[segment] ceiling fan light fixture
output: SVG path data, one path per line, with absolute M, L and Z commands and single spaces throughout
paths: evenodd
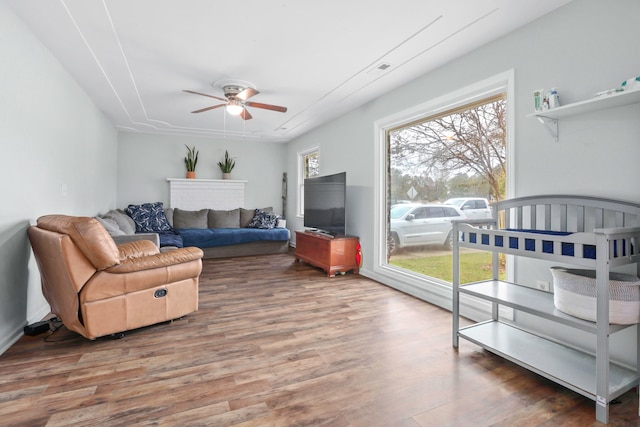
M 229 114 L 236 116 L 240 115 L 243 112 L 244 108 L 237 100 L 233 99 L 234 100 L 230 100 L 226 106 L 226 109 Z

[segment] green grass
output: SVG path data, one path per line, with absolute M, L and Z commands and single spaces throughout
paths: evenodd
M 395 257 L 391 257 L 390 264 L 399 267 L 432 277 L 438 278 L 452 283 L 452 255 L 421 256 L 417 254 L 414 256 L 410 256 Z M 487 252 L 478 252 L 476 253 L 463 253 L 460 257 L 460 283 L 466 283 L 489 279 L 491 278 L 491 253 Z M 504 263 L 500 263 L 502 264 L 499 275 L 501 279 L 505 280 L 505 275 Z

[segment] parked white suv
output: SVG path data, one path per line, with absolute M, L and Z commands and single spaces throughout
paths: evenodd
M 472 198 L 453 198 L 446 201 L 443 203 L 446 204 L 456 206 L 463 214 L 466 218 L 473 219 L 492 219 L 492 209 L 487 199 L 483 198 Z
M 446 248 L 451 250 L 452 242 L 452 220 L 463 219 L 463 214 L 454 206 L 448 206 L 440 204 L 397 204 L 392 206 L 390 212 L 390 230 L 391 234 L 390 253 L 394 253 L 397 249 L 410 246 L 433 245 L 442 245 Z

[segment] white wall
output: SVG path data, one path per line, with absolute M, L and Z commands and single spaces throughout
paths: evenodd
M 403 287 L 402 279 L 389 280 L 373 274 L 374 233 L 374 155 L 375 137 L 373 127 L 375 121 L 512 69 L 515 74 L 515 131 L 511 146 L 514 162 L 507 167 L 515 168 L 515 196 L 539 194 L 585 194 L 640 202 L 640 170 L 637 166 L 640 153 L 640 105 L 621 108 L 569 118 L 560 122 L 560 140 L 557 144 L 538 121 L 525 116 L 533 111 L 532 93 L 535 89 L 557 87 L 563 104 L 591 98 L 597 92 L 618 86 L 627 78 L 640 75 L 640 26 L 636 24 L 640 11 L 640 2 L 633 0 L 606 2 L 599 0 L 575 0 L 564 7 L 512 33 L 426 75 L 354 111 L 338 120 L 316 129 L 290 143 L 287 157 L 289 176 L 296 177 L 296 152 L 318 145 L 321 152 L 321 175 L 346 170 L 349 182 L 347 220 L 349 233 L 360 236 L 364 260 L 361 273 L 399 288 Z M 547 266 L 521 262 L 517 266 L 517 279 L 529 283 L 549 275 Z M 302 221 L 294 219 L 297 193 L 290 191 L 288 225 L 294 230 L 302 228 Z M 630 362 L 635 360 L 635 352 L 628 347 L 620 350 L 618 357 Z
M 0 1 L 0 56 L 3 60 L 0 75 L 0 149 L 2 153 L 0 160 L 0 199 L 2 203 L 0 210 L 0 311 L 0 354 L 20 336 L 25 324 L 40 320 L 49 312 L 49 306 L 41 295 L 39 273 L 32 256 L 26 233 L 27 226 L 41 215 L 56 213 L 80 215 L 92 215 L 115 205 L 115 198 L 117 133 L 84 92 L 45 48 L 4 3 Z
M 121 132 L 119 136 L 118 163 L 118 187 L 117 206 L 124 209 L 130 204 L 161 201 L 168 207 L 169 201 L 169 184 L 166 178 L 184 178 L 186 173 L 184 159 L 187 149 L 185 145 L 196 148 L 200 153 L 196 170 L 196 177 L 206 179 L 222 179 L 222 174 L 216 162 L 224 159 L 225 149 L 237 163 L 231 174 L 231 179 L 246 180 L 245 208 L 261 208 L 271 206 L 278 215 L 282 210 L 282 176 L 286 159 L 284 155 L 287 146 L 282 144 L 247 141 L 214 140 L 207 138 L 130 133 Z
M 636 25 L 636 18 L 640 12 L 640 2 L 633 0 L 620 0 L 614 4 L 595 0 L 578 0 L 512 33 L 430 73 L 346 115 L 340 119 L 312 131 L 290 143 L 287 158 L 289 176 L 296 176 L 296 152 L 319 145 L 321 153 L 321 175 L 346 170 L 357 200 L 352 200 L 347 220 L 351 231 L 361 237 L 365 254 L 364 271 L 370 271 L 373 246 L 368 237 L 374 228 L 373 219 L 374 142 L 373 123 L 377 120 L 512 69 L 515 73 L 515 131 L 511 147 L 514 151 L 515 185 L 515 196 L 548 193 L 586 194 L 630 200 L 640 200 L 640 187 L 636 183 L 640 177 L 640 169 L 636 166 L 640 153 L 640 136 L 639 105 L 565 119 L 560 124 L 560 143 L 555 143 L 542 125 L 526 115 L 532 112 L 532 93 L 534 89 L 557 87 L 563 104 L 590 98 L 598 91 L 619 86 L 622 81 L 631 76 L 640 75 L 640 45 L 634 41 L 640 36 L 640 26 Z M 295 214 L 295 192 L 290 192 L 289 219 Z M 294 228 L 301 228 L 301 222 L 295 222 Z
M 345 171 L 348 175 L 347 225 L 349 233 L 360 236 L 364 257 L 363 274 L 372 276 L 374 215 L 374 121 L 514 68 L 516 78 L 515 131 L 513 141 L 516 196 L 544 193 L 578 193 L 640 201 L 637 161 L 640 153 L 640 105 L 565 119 L 560 124 L 560 142 L 555 144 L 538 121 L 525 117 L 531 110 L 533 89 L 558 87 L 563 104 L 589 98 L 597 91 L 618 86 L 623 79 L 640 74 L 640 26 L 635 22 L 640 14 L 640 3 L 635 0 L 576 0 L 553 13 L 439 69 L 285 145 L 126 133 L 118 135 L 77 85 L 4 4 L 0 3 L 0 52 L 3 58 L 0 91 L 6 101 L 0 105 L 0 140 L 3 152 L 0 173 L 3 179 L 0 224 L 0 332 L 0 346 L 11 341 L 27 320 L 33 322 L 46 306 L 38 291 L 38 274 L 30 257 L 25 232 L 28 222 L 45 213 L 89 214 L 145 201 L 168 201 L 167 177 L 183 177 L 184 144 L 196 145 L 202 155 L 197 171 L 200 178 L 219 178 L 216 164 L 226 149 L 239 161 L 232 177 L 248 180 L 247 206 L 273 206 L 279 211 L 282 171 L 289 175 L 288 226 L 294 230 L 303 228 L 296 216 L 297 153 L 311 147 L 320 146 L 321 175 Z M 519 279 L 527 280 L 542 272 L 540 268 L 524 264 L 518 266 Z M 62 196 L 62 185 L 67 187 L 67 196 Z

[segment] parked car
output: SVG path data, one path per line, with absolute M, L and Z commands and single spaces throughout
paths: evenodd
M 475 198 L 471 197 L 469 198 L 451 198 L 444 202 L 444 204 L 456 206 L 463 214 L 466 218 L 473 219 L 492 219 L 492 210 L 487 198 Z
M 447 249 L 451 249 L 452 243 L 452 220 L 464 218 L 463 214 L 455 206 L 439 204 L 401 204 L 393 205 L 390 210 L 390 231 L 391 235 L 390 246 L 390 253 L 394 253 L 397 249 L 410 246 L 431 245 L 444 245 Z

